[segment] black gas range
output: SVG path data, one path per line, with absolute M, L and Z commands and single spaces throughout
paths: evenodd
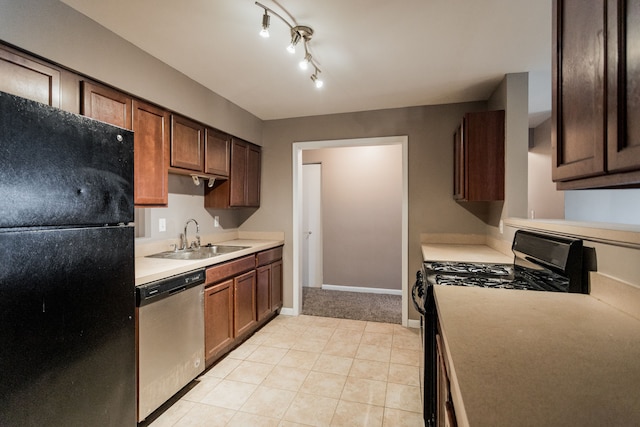
M 514 262 L 510 264 L 442 261 L 424 261 L 422 270 L 416 273 L 416 281 L 412 289 L 413 304 L 422 316 L 421 323 L 424 327 L 424 360 L 423 397 L 425 426 L 435 426 L 437 422 L 437 373 L 436 336 L 437 312 L 433 292 L 434 286 L 471 286 L 500 289 L 576 293 L 588 294 L 588 282 L 583 276 L 583 240 L 548 234 L 517 230 L 512 245 Z

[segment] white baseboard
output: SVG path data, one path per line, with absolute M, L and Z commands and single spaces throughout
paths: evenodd
M 416 329 L 420 328 L 420 320 L 410 319 L 408 319 L 407 323 L 407 327 L 410 328 L 416 328 Z M 280 311 L 281 316 L 282 315 L 289 316 L 293 316 L 294 314 L 293 308 L 282 307 Z
M 293 316 L 294 314 L 293 308 L 289 308 L 283 307 L 280 310 L 280 314 L 282 315 Z
M 371 288 L 365 287 L 343 286 L 338 285 L 323 284 L 322 289 L 330 290 L 345 291 L 353 292 L 370 293 L 387 294 L 398 295 L 402 295 L 402 290 L 398 289 Z
M 420 320 L 410 319 L 408 319 L 407 323 L 407 327 L 419 329 L 420 327 Z

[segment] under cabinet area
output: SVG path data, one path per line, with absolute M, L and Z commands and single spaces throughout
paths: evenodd
M 497 201 L 504 200 L 504 173 L 505 169 L 504 158 L 504 110 L 469 113 L 465 114 L 453 137 L 454 153 L 454 161 L 453 198 L 458 201 Z
M 553 0 L 553 37 L 552 134 L 553 160 L 552 177 L 559 190 L 616 187 L 640 187 L 640 125 L 635 119 L 640 113 L 640 86 L 635 83 L 640 72 L 640 58 L 633 53 L 640 40 L 640 4 L 633 2 L 582 0 Z

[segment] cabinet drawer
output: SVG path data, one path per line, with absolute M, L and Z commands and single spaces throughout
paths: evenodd
M 231 277 L 239 275 L 254 268 L 255 268 L 255 262 L 253 254 L 245 257 L 230 261 L 223 264 L 211 267 L 206 270 L 206 285 L 218 282 Z
M 257 253 L 256 258 L 256 266 L 259 267 L 273 262 L 282 258 L 282 246 Z

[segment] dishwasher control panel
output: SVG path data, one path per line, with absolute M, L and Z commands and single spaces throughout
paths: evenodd
M 185 290 L 205 282 L 205 269 L 191 272 L 166 278 L 136 287 L 136 305 L 139 307 L 161 300 L 167 297 Z

